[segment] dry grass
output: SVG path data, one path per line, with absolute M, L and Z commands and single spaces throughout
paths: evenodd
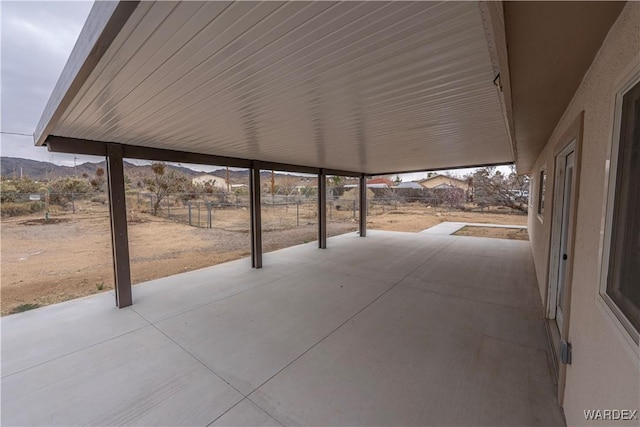
M 415 206 L 410 206 L 400 207 L 396 210 L 388 210 L 383 214 L 369 216 L 367 223 L 369 228 L 374 229 L 394 231 L 418 232 L 436 225 L 442 222 L 463 222 L 493 224 L 512 225 L 527 225 L 527 215 L 511 213 L 504 213 L 510 211 L 499 210 L 495 210 L 484 212 L 477 212 L 437 210 L 419 205 Z
M 495 227 L 466 226 L 454 233 L 456 235 L 478 237 L 496 238 L 514 240 L 529 240 L 527 229 L 500 228 Z

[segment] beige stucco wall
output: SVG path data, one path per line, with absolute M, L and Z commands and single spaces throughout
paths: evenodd
M 462 189 L 466 191 L 470 188 L 467 183 L 463 181 L 449 177 L 441 175 L 434 177 L 430 179 L 418 183 L 425 188 L 434 188 L 440 185 L 445 184 L 454 186 Z
M 553 148 L 581 111 L 585 112 L 579 199 L 576 231 L 569 339 L 573 347 L 573 364 L 568 366 L 564 406 L 568 425 L 597 425 L 597 423 L 585 421 L 583 410 L 588 409 L 640 409 L 640 359 L 611 319 L 598 303 L 599 286 L 598 273 L 601 218 L 605 197 L 605 164 L 612 136 L 616 86 L 640 53 L 640 2 L 629 2 L 612 28 L 574 97 L 532 170 L 532 175 L 535 179 L 532 197 L 537 195 L 539 170 L 545 165 L 552 171 Z M 529 217 L 529 230 L 541 295 L 544 301 L 547 273 L 551 219 L 548 208 L 541 222 L 536 213 L 537 201 L 534 201 Z M 547 177 L 547 209 L 552 202 L 550 197 L 554 182 L 550 173 Z M 637 419 L 629 425 L 640 425 Z M 621 422 L 613 422 L 617 425 L 626 425 Z M 612 421 L 603 423 L 611 425 Z

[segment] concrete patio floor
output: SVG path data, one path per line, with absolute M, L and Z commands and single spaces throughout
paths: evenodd
M 2 425 L 389 425 L 564 425 L 564 418 L 556 400 L 539 294 L 537 290 L 529 242 L 456 236 L 372 231 L 365 239 L 352 233 L 329 239 L 327 250 L 318 250 L 315 242 L 266 254 L 262 270 L 251 270 L 247 258 L 134 286 L 134 306 L 120 310 L 114 308 L 113 295 L 105 293 L 2 318 Z

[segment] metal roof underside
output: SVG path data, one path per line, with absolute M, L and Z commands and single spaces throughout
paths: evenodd
M 43 144 L 49 135 L 258 160 L 369 173 L 420 170 L 513 162 L 514 158 L 500 100 L 479 4 L 472 2 L 289 2 L 140 2 L 79 87 L 58 105 L 51 101 L 36 133 L 36 144 Z M 55 90 L 62 91 L 66 85 L 59 83 Z M 53 100 L 64 97 L 54 91 Z

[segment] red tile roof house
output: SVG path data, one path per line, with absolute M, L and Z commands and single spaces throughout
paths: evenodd
M 375 178 L 367 180 L 367 185 L 368 187 L 379 188 L 390 188 L 394 186 L 395 184 L 394 182 L 388 179 L 384 178 Z

